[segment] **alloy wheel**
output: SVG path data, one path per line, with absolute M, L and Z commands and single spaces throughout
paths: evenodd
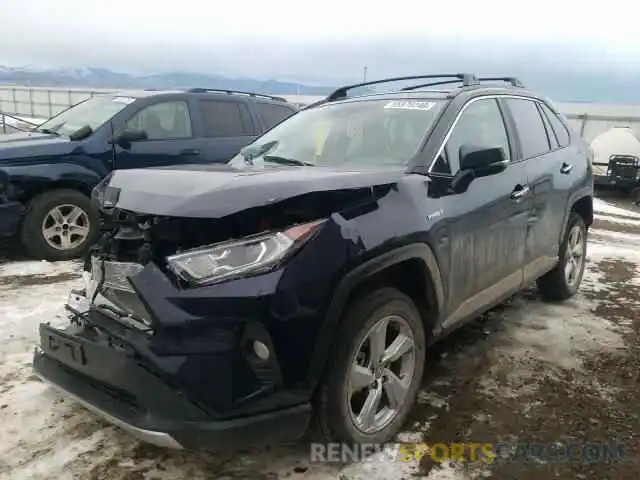
M 565 280 L 569 286 L 574 287 L 579 281 L 585 256 L 585 238 L 582 230 L 578 224 L 570 230 L 565 255 Z
M 63 204 L 53 208 L 45 215 L 41 229 L 43 237 L 49 246 L 58 250 L 69 250 L 74 249 L 83 244 L 89 235 L 90 231 L 90 223 L 88 214 L 83 209 L 76 205 L 70 204 Z
M 410 388 L 416 368 L 415 339 L 414 334 L 408 322 L 400 316 L 392 315 L 378 320 L 366 334 L 354 353 L 350 372 L 347 378 L 347 408 L 354 426 L 364 434 L 373 434 L 379 432 L 394 420 L 408 398 Z

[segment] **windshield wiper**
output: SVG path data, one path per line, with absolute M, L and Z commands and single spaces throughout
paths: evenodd
M 311 163 L 289 158 L 272 155 L 263 155 L 264 160 L 271 163 L 279 164 L 283 165 L 302 166 L 316 166 Z
M 60 136 L 61 135 L 57 132 L 53 130 L 46 128 L 37 128 L 36 130 L 39 132 L 47 134 L 51 134 L 56 136 Z

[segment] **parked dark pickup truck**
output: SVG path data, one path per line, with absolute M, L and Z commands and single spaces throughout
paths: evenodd
M 80 257 L 94 241 L 99 233 L 99 214 L 90 201 L 91 189 L 112 170 L 194 163 L 225 163 L 259 135 L 296 112 L 297 108 L 282 98 L 251 93 L 208 89 L 193 89 L 186 91 L 149 91 L 95 96 L 53 117 L 33 131 L 0 135 L 0 238 L 17 239 L 31 256 L 42 259 L 59 260 Z

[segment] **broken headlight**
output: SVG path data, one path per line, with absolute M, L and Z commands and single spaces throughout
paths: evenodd
M 277 265 L 297 249 L 315 233 L 324 220 L 294 226 L 286 230 L 257 235 L 237 240 L 229 241 L 181 253 L 167 257 L 168 266 L 176 275 L 190 283 L 200 285 L 217 282 L 249 273 L 259 273 L 270 269 Z

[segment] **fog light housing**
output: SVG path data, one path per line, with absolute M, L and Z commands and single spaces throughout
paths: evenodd
M 270 356 L 270 352 L 269 348 L 262 342 L 255 340 L 252 345 L 254 353 L 260 360 L 264 361 L 268 360 Z

